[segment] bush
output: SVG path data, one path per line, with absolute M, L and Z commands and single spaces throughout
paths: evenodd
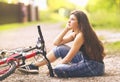
M 66 21 L 66 18 L 65 17 L 60 15 L 56 12 L 51 12 L 47 10 L 45 11 L 40 11 L 40 21 L 43 22 L 53 22 L 64 21 L 62 22 Z
M 92 24 L 93 27 L 103 29 L 115 29 L 120 30 L 120 21 L 119 17 L 120 19 L 120 14 L 118 13 L 113 13 L 105 11 L 100 11 L 92 13 L 90 15 L 90 20 Z

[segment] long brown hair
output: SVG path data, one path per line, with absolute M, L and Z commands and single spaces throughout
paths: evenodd
M 89 22 L 87 15 L 82 11 L 78 10 L 74 10 L 76 11 L 72 11 L 71 14 L 75 15 L 78 21 L 79 27 L 83 34 L 84 38 L 84 42 L 83 47 L 84 45 L 84 51 L 83 49 L 84 52 L 90 59 L 98 61 L 102 61 L 104 57 L 105 53 L 104 52 L 104 48 L 101 41 L 99 40 L 96 34 L 92 28 L 92 27 Z

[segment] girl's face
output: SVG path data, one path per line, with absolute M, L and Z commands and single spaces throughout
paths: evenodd
M 78 21 L 75 15 L 72 14 L 72 16 L 71 14 L 68 22 L 68 26 L 72 28 L 73 30 L 78 29 Z

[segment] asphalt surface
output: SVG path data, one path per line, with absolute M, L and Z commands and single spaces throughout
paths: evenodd
M 6 31 L 0 32 L 0 49 L 12 49 L 24 47 L 35 46 L 36 43 L 38 38 L 38 34 L 37 25 L 32 25 L 34 26 L 29 26 L 15 29 Z M 53 47 L 52 43 L 54 39 L 61 30 L 62 30 L 61 25 L 62 24 L 59 23 L 55 24 L 39 24 L 41 27 L 42 32 L 45 42 L 46 46 L 48 50 Z

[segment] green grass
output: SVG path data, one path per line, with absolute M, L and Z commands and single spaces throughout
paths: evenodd
M 0 25 L 0 31 L 11 30 L 12 29 L 24 27 L 37 24 L 38 23 L 40 22 L 27 22 L 25 23 L 16 23 L 6 24 Z
M 104 44 L 105 50 L 107 54 L 113 54 L 114 55 L 116 53 L 120 53 L 120 41 L 116 41 L 118 42 L 106 43 Z

